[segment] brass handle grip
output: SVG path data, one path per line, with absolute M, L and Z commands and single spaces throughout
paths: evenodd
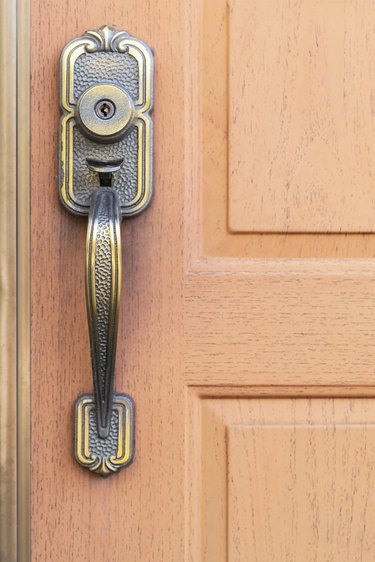
M 87 236 L 86 261 L 86 290 L 87 308 L 96 409 L 96 417 L 98 434 L 100 438 L 106 438 L 109 434 L 112 411 L 113 389 L 117 336 L 118 316 L 121 287 L 121 244 L 120 221 L 120 205 L 118 196 L 115 191 L 106 189 L 98 189 L 93 193 L 89 216 Z
M 82 395 L 76 403 L 75 457 L 79 463 L 105 478 L 133 461 L 134 403 L 129 395 L 113 393 L 119 306 L 121 287 L 121 237 L 120 228 L 121 214 L 118 194 L 109 186 L 96 188 L 92 196 L 89 214 L 86 251 L 86 298 L 91 354 L 94 394 Z M 102 167 L 106 171 L 99 174 L 102 182 L 106 184 L 109 166 Z

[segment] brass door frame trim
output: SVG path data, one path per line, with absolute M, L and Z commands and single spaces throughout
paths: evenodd
M 0 229 L 0 347 L 0 465 L 1 469 L 0 488 L 0 559 L 9 562 L 28 562 L 30 558 L 30 250 L 30 209 L 29 192 L 30 170 L 29 145 L 30 135 L 29 124 L 30 112 L 29 69 L 29 0 L 0 0 Z

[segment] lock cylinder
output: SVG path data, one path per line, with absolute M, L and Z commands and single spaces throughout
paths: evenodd
M 133 101 L 126 91 L 118 86 L 108 83 L 100 83 L 90 87 L 82 93 L 78 100 L 75 117 L 77 124 L 84 135 L 90 139 L 96 142 L 105 144 L 117 142 L 122 139 L 133 124 L 135 111 Z

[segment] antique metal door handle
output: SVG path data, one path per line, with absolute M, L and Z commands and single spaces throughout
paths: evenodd
M 59 191 L 61 202 L 71 213 L 89 216 L 86 252 L 86 299 L 91 352 L 94 392 L 77 398 L 75 409 L 75 457 L 80 464 L 103 476 L 107 476 L 132 462 L 134 453 L 134 404 L 129 395 L 113 393 L 118 316 L 121 286 L 121 242 L 120 225 L 122 217 L 137 215 L 149 204 L 152 190 L 152 124 L 149 113 L 152 108 L 153 78 L 153 60 L 151 51 L 145 44 L 127 34 L 105 26 L 96 31 L 90 31 L 66 45 L 60 58 L 60 103 L 62 114 L 60 122 Z

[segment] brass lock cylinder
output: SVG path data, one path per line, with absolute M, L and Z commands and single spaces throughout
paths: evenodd
M 95 142 L 104 143 L 111 143 L 120 141 L 132 125 L 134 120 L 134 102 L 124 89 L 109 83 L 101 83 L 90 87 L 82 93 L 77 102 L 76 115 L 76 121 L 83 134 Z

